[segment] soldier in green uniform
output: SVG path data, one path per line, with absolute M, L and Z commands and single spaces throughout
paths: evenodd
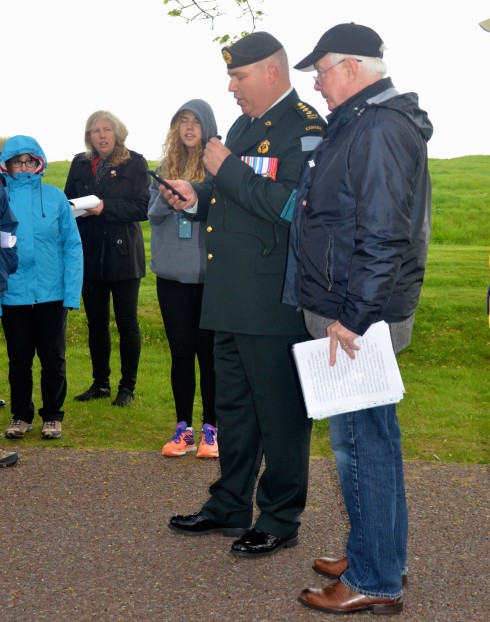
M 193 187 L 179 180 L 172 181 L 188 200 L 184 202 L 167 193 L 175 209 L 197 209 L 196 219 L 207 219 L 207 264 L 200 326 L 215 331 L 216 411 L 219 434 L 221 476 L 210 488 L 210 498 L 198 513 L 173 516 L 168 527 L 183 534 L 198 535 L 219 532 L 229 536 L 242 536 L 232 544 L 231 553 L 241 556 L 254 557 L 272 554 L 297 543 L 300 517 L 306 502 L 311 421 L 307 418 L 291 355 L 291 344 L 308 339 L 300 312 L 281 303 L 289 228 L 286 216 L 288 201 L 296 189 L 303 164 L 311 151 L 323 138 L 324 123 L 316 111 L 300 99 L 290 83 L 287 55 L 281 43 L 267 32 L 255 32 L 222 49 L 230 80 L 229 87 L 243 113 L 231 128 L 223 145 L 219 138 L 212 138 L 207 144 L 204 155 L 205 166 L 214 177 L 213 183 Z M 252 529 L 254 490 L 257 483 L 256 502 L 260 512 Z M 265 468 L 256 482 L 263 459 Z

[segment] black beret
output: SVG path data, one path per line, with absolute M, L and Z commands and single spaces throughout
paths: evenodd
M 328 53 L 336 53 L 362 56 L 383 58 L 383 53 L 381 50 L 383 42 L 379 35 L 371 28 L 351 22 L 337 25 L 325 32 L 318 42 L 313 51 L 300 62 L 293 67 L 297 70 L 310 71 L 314 70 L 313 65 L 324 56 Z
M 275 37 L 266 32 L 254 32 L 240 39 L 231 45 L 222 48 L 222 54 L 228 69 L 232 69 L 258 62 L 272 55 L 284 47 Z

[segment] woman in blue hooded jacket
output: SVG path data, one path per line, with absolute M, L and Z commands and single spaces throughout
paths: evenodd
M 4 176 L 9 204 L 18 221 L 17 236 L 18 270 L 9 277 L 8 288 L 1 300 L 2 310 L 2 322 L 8 351 L 12 421 L 5 433 L 6 438 L 20 439 L 31 429 L 35 411 L 32 399 L 33 385 L 32 364 L 36 352 L 41 364 L 41 386 L 42 404 L 39 414 L 43 420 L 42 437 L 48 439 L 59 438 L 61 434 L 62 409 L 67 390 L 65 353 L 67 309 L 79 309 L 83 272 L 83 258 L 80 236 L 70 205 L 63 192 L 55 186 L 42 183 L 42 176 L 47 166 L 46 155 L 33 137 L 18 135 L 6 141 L 0 159 L 0 173 Z

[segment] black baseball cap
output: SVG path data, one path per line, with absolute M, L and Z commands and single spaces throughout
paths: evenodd
M 311 53 L 293 67 L 296 69 L 304 71 L 313 71 L 315 63 L 328 53 L 335 53 L 382 58 L 383 54 L 382 50 L 383 42 L 379 35 L 371 28 L 351 22 L 336 25 L 324 33 Z
M 269 57 L 284 47 L 275 37 L 268 33 L 259 31 L 251 33 L 240 39 L 231 45 L 222 48 L 222 54 L 228 69 L 232 69 L 243 66 L 252 64 Z

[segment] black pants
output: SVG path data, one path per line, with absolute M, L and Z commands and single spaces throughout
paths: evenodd
M 207 516 L 225 526 L 246 528 L 251 524 L 254 510 L 254 489 L 257 482 L 255 500 L 260 512 L 255 524 L 256 529 L 282 537 L 289 537 L 296 533 L 300 525 L 300 516 L 306 504 L 309 464 L 309 451 L 312 420 L 307 417 L 295 368 L 290 352 L 291 344 L 304 340 L 305 335 L 291 336 L 270 336 L 219 332 L 215 332 L 216 408 L 220 439 L 219 459 L 221 475 L 210 487 L 211 496 L 202 509 Z M 266 467 L 259 478 L 262 461 Z
M 203 284 L 185 284 L 157 277 L 157 294 L 172 357 L 171 370 L 171 381 L 178 421 L 186 421 L 188 426 L 192 426 L 193 408 L 196 385 L 196 376 L 195 361 L 197 356 L 200 372 L 200 384 L 203 412 L 203 422 L 216 426 L 215 407 L 215 378 L 213 366 L 213 331 L 199 328 L 203 288 Z
M 61 409 L 65 400 L 67 388 L 66 377 L 66 362 L 65 358 L 67 309 L 63 307 L 62 300 L 34 305 L 3 305 L 2 323 L 5 335 L 9 360 L 9 378 L 11 393 L 11 410 L 13 418 L 31 423 L 34 416 L 34 405 L 32 401 L 33 385 L 32 366 L 36 352 L 41 364 L 41 393 L 43 405 L 38 412 L 44 421 L 62 421 L 64 413 Z
M 111 370 L 110 365 L 111 346 L 110 327 L 110 298 L 111 292 L 115 319 L 120 339 L 121 378 L 119 386 L 133 391 L 135 387 L 141 349 L 141 339 L 137 314 L 140 279 L 130 279 L 118 281 L 94 283 L 89 291 L 83 293 L 83 300 L 88 322 L 89 340 L 89 347 L 92 363 L 94 384 L 99 387 L 109 387 Z

